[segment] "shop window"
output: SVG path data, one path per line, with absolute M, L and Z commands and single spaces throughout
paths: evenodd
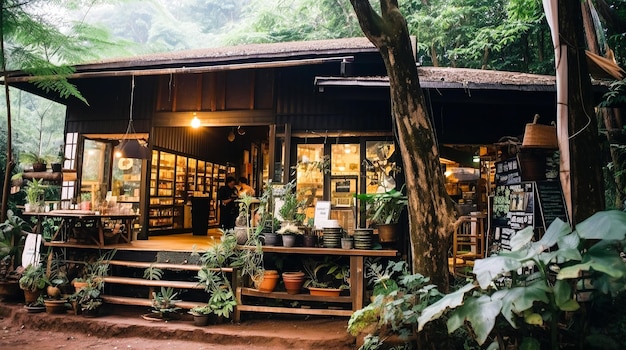
M 306 198 L 307 204 L 306 215 L 307 219 L 314 217 L 314 207 L 318 200 L 322 200 L 324 191 L 323 185 L 324 183 L 324 173 L 327 168 L 327 159 L 324 154 L 323 144 L 301 144 L 297 146 L 297 163 L 295 167 L 296 187 L 301 200 Z

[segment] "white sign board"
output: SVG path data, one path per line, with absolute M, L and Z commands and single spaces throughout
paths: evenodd
M 30 263 L 34 266 L 39 265 L 40 256 L 39 252 L 41 244 L 42 235 L 32 233 L 28 233 L 25 241 L 24 248 L 22 256 L 22 266 L 27 267 Z
M 330 214 L 331 205 L 330 201 L 317 201 L 315 206 L 314 225 L 315 229 L 321 229 L 328 226 L 327 222 L 328 222 Z

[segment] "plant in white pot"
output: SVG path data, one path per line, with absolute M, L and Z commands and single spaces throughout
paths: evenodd
M 25 212 L 40 212 L 43 207 L 44 202 L 45 186 L 43 184 L 43 180 L 33 179 L 25 186 L 24 190 L 26 199 L 25 208 Z

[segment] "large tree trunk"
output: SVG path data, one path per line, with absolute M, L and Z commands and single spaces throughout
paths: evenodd
M 576 0 L 558 1 L 560 35 L 563 42 L 567 44 L 568 90 L 568 129 L 570 154 L 571 208 L 571 221 L 574 226 L 598 211 L 604 209 L 604 184 L 600 161 L 600 151 L 596 117 L 593 107 L 590 79 L 586 62 L 585 47 L 585 41 L 583 31 L 583 21 L 580 1 Z
M 452 203 L 445 190 L 444 179 L 439 160 L 439 152 L 434 129 L 428 114 L 424 97 L 420 84 L 407 27 L 405 20 L 398 8 L 397 0 L 381 0 L 381 16 L 372 9 L 368 0 L 351 0 L 363 32 L 380 51 L 389 76 L 393 123 L 405 173 L 407 194 L 409 202 L 409 227 L 413 270 L 427 276 L 443 290 L 448 290 L 448 270 L 447 266 L 448 238 L 450 234 L 454 215 Z

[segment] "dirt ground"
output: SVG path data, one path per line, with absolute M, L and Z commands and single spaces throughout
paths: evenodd
M 86 318 L 68 313 L 61 315 L 27 313 L 20 304 L 11 304 L 0 302 L 0 349 L 155 349 L 175 350 L 180 349 L 222 349 L 226 350 L 245 349 L 255 350 L 264 349 L 317 349 L 321 347 L 329 349 L 354 349 L 354 339 L 346 333 L 347 318 L 311 318 L 282 316 L 248 319 L 239 324 L 226 324 L 197 327 L 187 318 L 169 322 L 158 322 L 146 321 L 140 317 L 142 311 L 130 308 L 110 310 L 108 315 L 96 318 Z

